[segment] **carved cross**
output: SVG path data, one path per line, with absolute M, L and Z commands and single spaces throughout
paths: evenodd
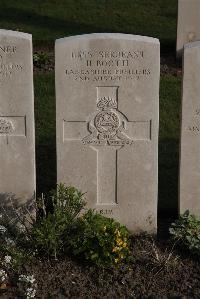
M 97 152 L 97 205 L 113 205 L 117 204 L 117 169 L 118 151 L 125 146 L 134 146 L 134 142 L 147 140 L 151 140 L 151 120 L 133 121 L 128 120 L 127 117 L 118 110 L 118 87 L 102 86 L 104 87 L 97 87 L 97 111 L 95 115 L 88 123 L 85 121 L 64 121 L 64 141 L 74 140 L 78 140 L 83 143 L 84 146 L 89 146 Z M 85 134 L 85 130 L 87 127 L 88 134 Z

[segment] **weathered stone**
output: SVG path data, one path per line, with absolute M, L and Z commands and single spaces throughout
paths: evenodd
M 0 154 L 0 206 L 10 206 L 10 197 L 16 206 L 31 203 L 35 195 L 35 161 L 34 118 L 33 83 L 32 48 L 32 39 L 31 35 L 14 31 L 0 30 Z
M 193 214 L 199 217 L 200 215 L 200 42 L 194 42 L 184 46 L 184 74 L 183 79 L 182 102 L 182 119 L 181 142 L 180 174 L 180 187 L 179 210 L 181 214 L 188 210 Z
M 187 43 L 200 40 L 200 0 L 178 0 L 178 17 L 177 38 L 177 55 L 179 58 L 182 54 L 183 50 L 183 46 Z
M 88 207 L 96 209 L 99 213 L 116 219 L 127 226 L 132 231 L 146 230 L 154 233 L 156 229 L 157 207 L 157 175 L 158 153 L 158 120 L 159 86 L 159 40 L 151 38 L 122 34 L 90 34 L 61 39 L 56 41 L 56 81 L 57 115 L 57 181 L 78 187 L 82 192 L 86 192 Z

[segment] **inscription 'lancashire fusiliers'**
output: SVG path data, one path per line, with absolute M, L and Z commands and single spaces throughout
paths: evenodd
M 84 82 L 91 81 L 119 81 L 126 80 L 124 81 L 131 80 L 138 80 L 141 78 L 147 78 L 151 75 L 151 71 L 149 68 L 137 69 L 120 68 L 116 69 L 66 69 L 65 73 L 68 79 Z

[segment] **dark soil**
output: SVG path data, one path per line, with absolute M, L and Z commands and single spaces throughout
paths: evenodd
M 156 241 L 153 237 L 144 235 L 133 238 L 132 243 L 132 249 L 133 261 L 128 265 L 124 265 L 117 269 L 105 269 L 94 266 L 68 257 L 59 261 L 36 261 L 26 267 L 27 273 L 35 275 L 38 286 L 36 298 L 52 299 L 61 298 L 160 298 L 200 298 L 200 261 L 196 258 L 176 251 L 171 244 L 161 241 Z M 13 287 L 2 294 L 0 298 L 4 299 L 13 298 L 23 298 L 19 291 Z

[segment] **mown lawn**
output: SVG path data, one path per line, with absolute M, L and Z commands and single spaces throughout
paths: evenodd
M 181 93 L 181 78 L 170 75 L 161 75 L 160 94 L 160 129 L 159 152 L 159 213 L 163 213 L 171 215 L 176 213 L 177 209 L 178 193 L 178 182 L 179 136 L 180 132 L 179 127 L 179 116 Z M 56 182 L 56 143 L 55 120 L 55 101 L 54 78 L 53 74 L 43 74 L 39 75 L 35 75 L 35 106 L 36 128 L 36 141 L 37 163 L 37 179 L 38 193 L 44 192 L 53 187 Z
M 18 1 L 14 0 L 0 0 L 0 28 L 23 31 L 33 34 L 34 42 L 40 44 L 41 42 L 52 45 L 55 39 L 70 35 L 74 35 L 86 33 L 101 32 L 117 32 L 146 35 L 160 38 L 163 53 L 175 48 L 176 30 L 177 0 L 75 0 L 42 0 L 22 0 Z
M 55 187 L 56 181 L 56 131 L 55 108 L 55 93 L 54 74 L 49 74 L 43 75 L 34 75 L 35 95 L 35 118 L 36 140 L 36 159 L 37 165 L 36 169 L 37 175 L 37 193 L 39 196 L 41 192 L 46 192 Z
M 158 196 L 159 200 L 158 202 L 159 212 L 163 214 L 168 214 L 172 216 L 176 214 L 178 206 L 178 175 L 179 153 L 180 124 L 181 84 L 181 77 L 175 77 L 171 75 L 161 75 L 160 90 L 160 120 L 159 143 L 159 192 Z

